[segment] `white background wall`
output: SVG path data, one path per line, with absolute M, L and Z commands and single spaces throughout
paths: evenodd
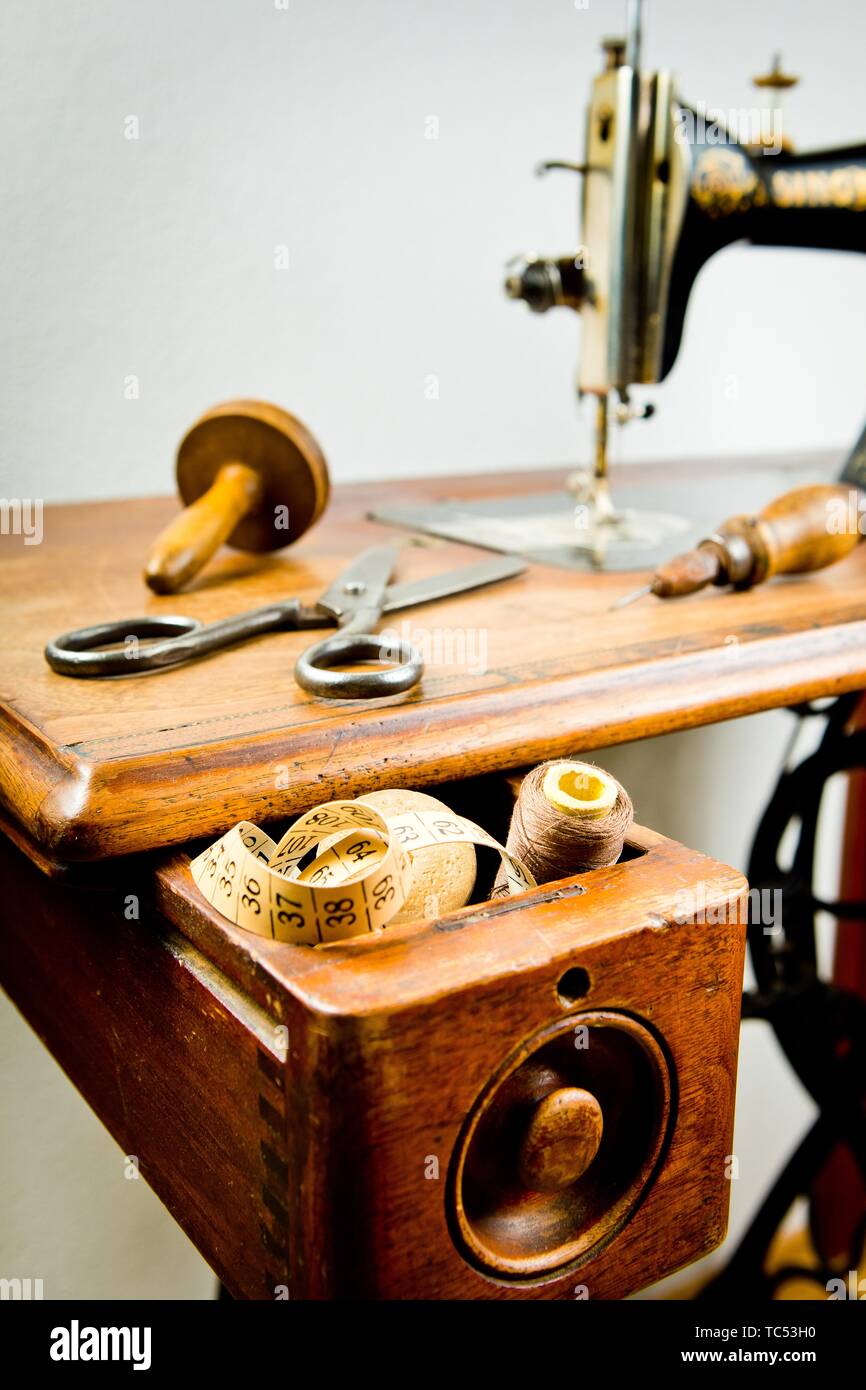
M 570 176 L 531 177 L 538 158 L 579 156 L 584 102 L 602 36 L 622 29 L 621 0 L 437 0 L 289 0 L 285 11 L 269 0 L 7 0 L 2 10 L 2 358 L 0 494 L 52 500 L 172 491 L 175 444 L 201 408 L 230 395 L 269 396 L 302 416 L 321 438 L 337 481 L 586 460 L 590 434 L 571 397 L 579 326 L 566 312 L 536 318 L 501 296 L 502 263 L 519 249 L 566 250 L 574 243 L 576 189 Z M 626 460 L 845 446 L 865 416 L 862 339 L 866 262 L 843 255 L 731 248 L 704 270 L 690 306 L 683 352 L 670 381 L 653 392 L 657 418 L 631 427 L 615 449 Z M 124 1181 L 120 1153 L 8 1005 L 0 1016 L 4 1084 L 0 1154 L 0 1276 L 44 1276 L 47 1295 L 209 1297 L 213 1278 L 143 1184 Z M 677 0 L 650 2 L 645 60 L 675 69 L 687 99 L 727 109 L 755 104 L 749 81 L 780 47 L 786 67 L 805 76 L 788 103 L 788 131 L 800 147 L 866 137 L 861 71 L 866 11 L 849 1 L 686 6 Z M 605 761 L 634 790 L 639 818 L 741 867 L 761 800 L 771 782 L 790 721 L 782 713 L 614 752 Z M 736 1145 L 742 1174 L 734 1189 L 734 1225 L 739 1229 L 811 1112 L 770 1041 L 752 1024 L 744 1033 Z M 275 247 L 288 247 L 289 269 L 275 269 Z M 125 139 L 128 116 L 139 118 L 140 139 Z M 439 400 L 424 394 L 428 375 L 439 376 Z M 138 399 L 125 398 L 127 377 L 138 377 Z M 439 139 L 425 139 L 431 115 L 439 121 Z
M 576 180 L 568 174 L 532 177 L 541 156 L 578 157 L 588 84 L 599 63 L 599 38 L 622 27 L 624 0 L 468 0 L 288 0 L 288 11 L 262 0 L 5 0 L 3 147 L 3 486 L 10 495 L 68 498 L 172 491 L 175 444 L 201 409 L 232 394 L 269 396 L 299 414 L 319 434 L 337 479 L 494 468 L 587 458 L 589 422 L 577 419 L 571 391 L 579 326 L 567 311 L 536 317 L 501 295 L 502 263 L 523 248 L 565 251 L 575 242 Z M 843 445 L 865 415 L 861 343 L 866 261 L 852 256 L 737 248 L 706 267 L 690 307 L 684 351 L 671 380 L 655 392 L 658 417 L 630 428 L 619 449 L 625 459 Z M 650 0 L 645 59 L 676 71 L 686 98 L 726 109 L 756 104 L 749 77 L 766 69 L 774 48 L 804 81 L 789 100 L 789 131 L 800 146 L 866 136 L 861 67 L 866 13 L 850 0 L 685 5 L 679 0 Z M 288 246 L 289 270 L 273 267 L 277 245 Z M 427 375 L 439 375 L 439 400 L 424 396 Z M 139 377 L 139 400 L 123 397 L 128 375 Z M 124 138 L 129 115 L 139 119 L 140 139 Z M 439 121 L 439 140 L 424 138 L 430 115 Z

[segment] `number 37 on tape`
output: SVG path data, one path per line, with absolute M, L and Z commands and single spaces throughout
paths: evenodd
M 458 816 L 444 817 L 438 812 L 412 812 L 386 818 L 373 808 L 355 801 L 337 801 L 318 806 L 295 821 L 278 844 L 252 822 L 240 822 L 190 863 L 192 876 L 203 897 L 226 918 L 243 929 L 277 941 L 317 945 L 381 930 L 399 912 L 412 886 L 412 852 L 433 844 L 469 842 L 495 849 L 503 859 L 507 892 L 516 894 L 536 885 L 528 871 L 479 826 Z

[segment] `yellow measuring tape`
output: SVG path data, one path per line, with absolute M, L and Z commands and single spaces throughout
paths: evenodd
M 319 945 L 381 930 L 397 914 L 408 896 L 413 879 L 411 853 L 430 846 L 469 842 L 494 849 L 502 857 L 506 893 L 516 894 L 537 886 L 527 869 L 482 828 L 460 816 L 432 811 L 413 811 L 387 817 L 360 801 L 339 800 L 323 804 L 300 816 L 277 844 L 252 822 L 242 821 L 191 862 L 191 872 L 197 887 L 208 902 L 239 927 L 277 941 Z

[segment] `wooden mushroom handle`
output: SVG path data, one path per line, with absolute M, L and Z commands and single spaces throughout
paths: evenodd
M 736 518 L 722 527 L 722 532 L 738 530 L 749 543 L 755 561 L 750 583 L 759 583 L 776 575 L 807 572 L 827 567 L 844 558 L 853 550 L 861 538 L 858 523 L 860 513 L 855 504 L 854 525 L 850 514 L 852 496 L 856 502 L 857 493 L 848 485 L 827 484 L 798 487 L 773 500 L 756 517 Z
M 263 485 L 258 472 L 242 463 L 229 461 L 220 468 L 211 487 L 176 517 L 157 538 L 149 553 L 144 572 L 145 583 L 156 593 L 163 594 L 177 592 L 194 576 L 231 534 L 240 521 L 262 502 Z

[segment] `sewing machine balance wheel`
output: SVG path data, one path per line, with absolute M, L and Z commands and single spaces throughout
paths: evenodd
M 223 543 L 251 552 L 266 552 L 287 546 L 307 531 L 321 515 L 328 500 L 330 484 L 326 460 L 315 438 L 301 421 L 279 407 L 262 401 L 236 399 L 206 411 L 182 440 L 177 457 L 177 483 L 185 509 L 158 537 L 145 561 L 144 580 L 155 593 L 175 593 L 191 580 Z

